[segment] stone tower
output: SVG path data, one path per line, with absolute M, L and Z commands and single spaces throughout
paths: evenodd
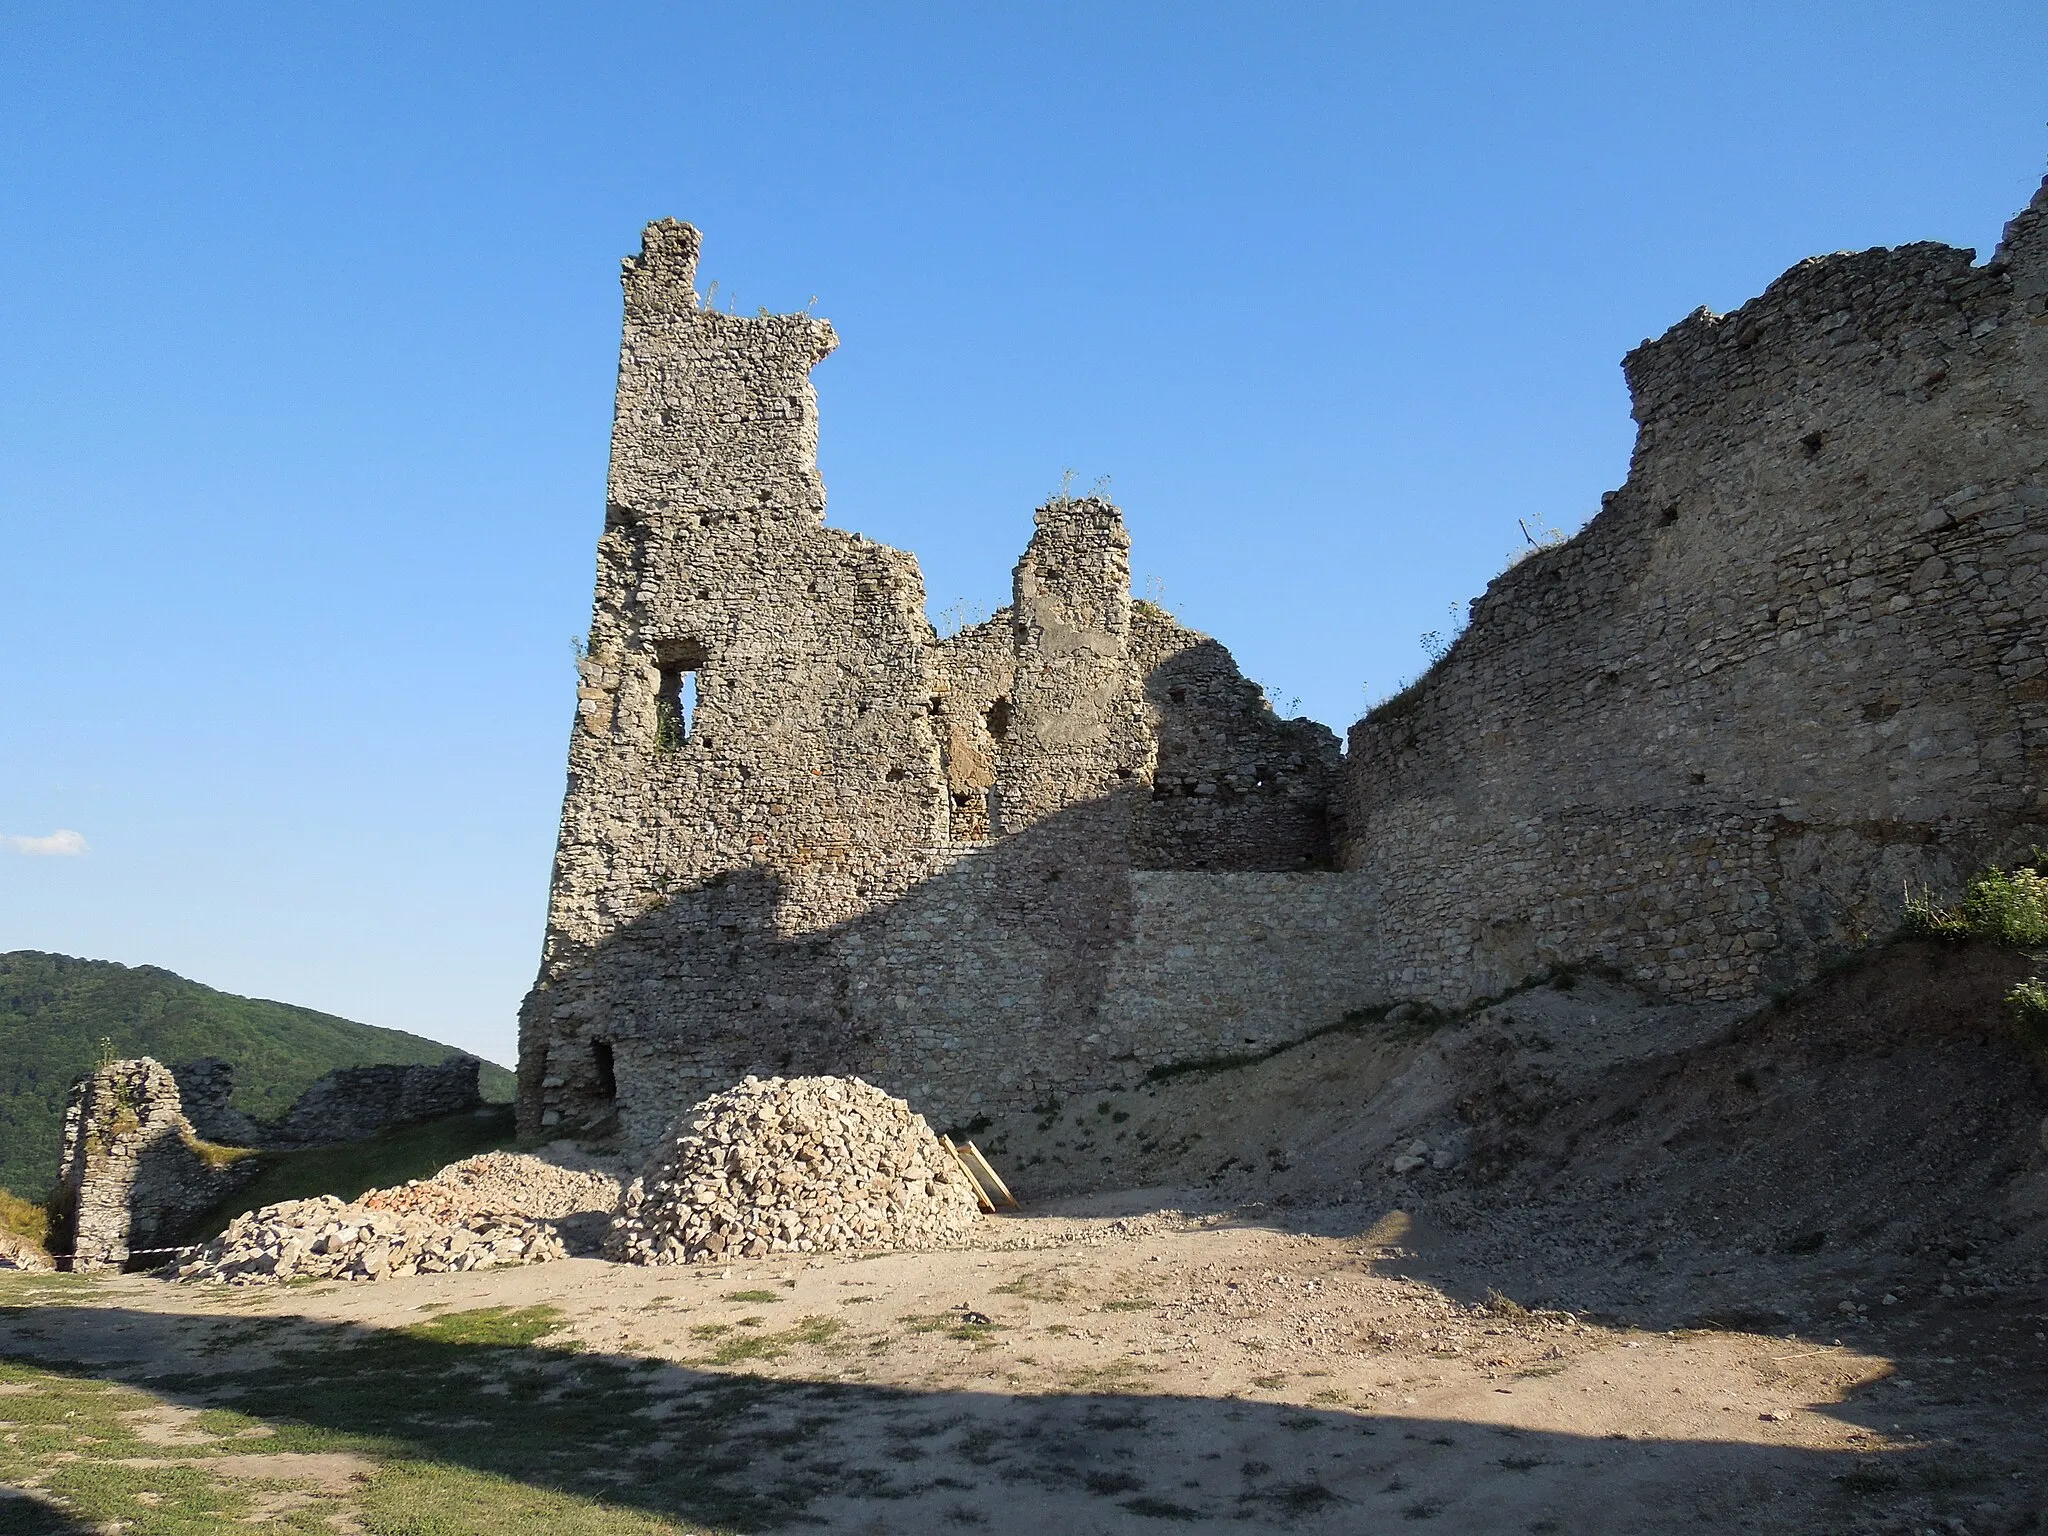
M 947 1114 L 967 1112 L 1001 1081 L 1004 1100 L 1101 1076 L 1082 1043 L 1110 985 L 1114 947 L 1132 936 L 1132 870 L 1177 867 L 1298 870 L 1329 863 L 1338 750 L 1324 727 L 1276 720 L 1221 647 L 1129 597 L 1129 541 L 1117 509 L 1099 500 L 1055 498 L 1015 571 L 1012 607 L 942 642 L 927 621 L 914 557 L 825 525 L 811 368 L 837 344 L 830 325 L 805 315 L 742 317 L 703 308 L 694 287 L 698 231 L 668 220 L 650 226 L 624 271 L 625 309 L 607 504 L 539 982 L 521 1014 L 521 1108 L 527 1126 L 617 1124 L 631 1142 L 650 1141 L 689 1100 L 753 1069 L 862 1070 Z M 931 1060 L 962 1027 L 984 1037 L 938 1072 Z

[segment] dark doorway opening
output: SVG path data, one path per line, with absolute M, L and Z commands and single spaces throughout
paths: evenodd
M 592 1054 L 598 1095 L 606 1102 L 615 1101 L 617 1094 L 617 1087 L 614 1064 L 614 1053 L 612 1043 L 606 1040 L 592 1041 Z

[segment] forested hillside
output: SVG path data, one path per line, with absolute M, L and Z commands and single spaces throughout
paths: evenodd
M 94 1064 L 104 1038 L 118 1056 L 149 1055 L 168 1064 L 208 1055 L 223 1057 L 236 1067 L 235 1104 L 259 1120 L 278 1116 L 314 1080 L 336 1066 L 439 1062 L 452 1048 L 415 1035 L 363 1024 L 292 1005 L 224 993 L 152 966 L 131 966 L 30 951 L 0 954 L 0 1186 L 38 1198 L 56 1177 L 65 1093 L 74 1077 Z M 486 1099 L 509 1099 L 513 1077 L 502 1068 L 486 1063 L 482 1081 Z

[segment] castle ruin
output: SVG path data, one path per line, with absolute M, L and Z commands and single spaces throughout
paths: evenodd
M 1158 1066 L 1278 1046 L 1360 1009 L 1411 999 L 1453 1007 L 1561 966 L 1598 965 L 1672 999 L 1735 999 L 1789 984 L 1895 921 L 1906 883 L 1950 890 L 1972 869 L 2048 836 L 2048 184 L 1986 262 L 1937 244 L 1810 259 L 1730 316 L 1698 312 L 1626 359 L 1639 433 L 1628 479 L 1580 534 L 1497 577 L 1448 657 L 1352 728 L 1347 753 L 1320 724 L 1277 719 L 1221 646 L 1129 595 L 1128 539 L 1114 506 L 1060 497 L 1040 509 L 1005 611 L 943 640 L 932 631 L 915 558 L 825 525 L 810 369 L 837 344 L 829 324 L 805 315 L 741 317 L 703 308 L 694 288 L 698 232 L 661 221 L 629 261 L 608 496 L 540 977 L 521 1011 L 521 1125 L 612 1131 L 645 1148 L 683 1107 L 749 1073 L 852 1072 L 906 1097 L 942 1125 L 1139 1079 Z

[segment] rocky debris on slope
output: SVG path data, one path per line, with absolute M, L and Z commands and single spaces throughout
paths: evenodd
M 568 1146 L 546 1148 L 545 1155 L 492 1151 L 451 1164 L 439 1171 L 428 1185 L 460 1193 L 476 1209 L 508 1211 L 539 1219 L 558 1219 L 599 1210 L 608 1215 L 617 1208 L 623 1189 L 617 1166 L 601 1159 L 581 1155 Z
M 685 1263 L 780 1253 L 949 1247 L 966 1239 L 977 1214 L 977 1200 L 965 1173 L 909 1105 L 856 1078 L 751 1078 L 698 1104 L 670 1130 L 641 1177 L 631 1182 L 604 1245 L 605 1256 L 634 1263 Z
M 376 1280 L 389 1276 L 471 1270 L 542 1262 L 567 1256 L 566 1248 L 550 1224 L 503 1212 L 478 1212 L 446 1220 L 321 1196 L 271 1205 L 236 1218 L 223 1233 L 173 1270 L 175 1279 L 244 1285 L 300 1279 Z
M 600 1160 L 583 1156 L 566 1147 L 551 1147 L 546 1156 L 494 1151 L 448 1165 L 429 1179 L 366 1194 L 360 1202 L 369 1207 L 450 1222 L 487 1214 L 513 1215 L 549 1223 L 571 1254 L 595 1252 L 620 1202 L 622 1186 L 616 1171 Z

